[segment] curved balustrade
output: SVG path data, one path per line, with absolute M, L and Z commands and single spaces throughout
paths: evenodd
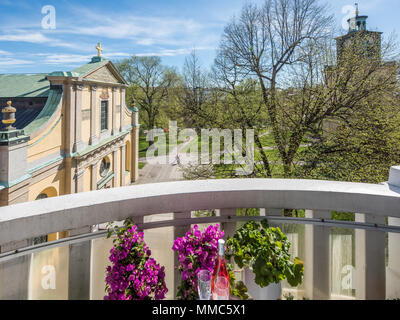
M 132 186 L 63 196 L 0 208 L 0 267 L 0 275 L 4 281 L 0 285 L 0 298 L 27 298 L 33 295 L 12 293 L 21 291 L 21 286 L 14 287 L 4 279 L 12 275 L 32 273 L 32 266 L 21 267 L 14 261 L 26 259 L 33 252 L 49 251 L 50 246 L 60 249 L 69 245 L 68 262 L 68 299 L 87 299 L 91 297 L 89 288 L 93 270 L 93 238 L 104 236 L 104 232 L 88 234 L 90 226 L 121 220 L 131 217 L 144 229 L 173 226 L 173 238 L 184 235 L 191 223 L 222 222 L 225 232 L 232 235 L 236 226 L 234 221 L 252 219 L 252 217 L 236 217 L 236 208 L 261 208 L 261 214 L 278 223 L 289 223 L 304 224 L 303 239 L 306 249 L 304 254 L 305 266 L 305 278 L 304 289 L 309 299 L 331 299 L 332 249 L 331 227 L 355 228 L 355 248 L 356 284 L 355 297 L 362 299 L 380 299 L 400 297 L 399 259 L 400 205 L 400 189 L 394 184 L 367 184 L 309 180 L 251 179 L 184 181 Z M 47 234 L 69 230 L 71 238 L 30 248 L 24 248 L 29 244 L 25 240 Z M 331 221 L 331 211 L 356 212 L 356 223 Z M 282 209 L 306 209 L 306 219 L 288 219 L 281 217 Z M 389 293 L 386 286 L 388 272 L 385 263 L 386 231 L 389 235 L 388 244 L 390 276 L 396 277 L 390 281 L 394 288 Z M 218 209 L 218 217 L 194 219 L 190 217 L 193 211 Z M 163 221 L 147 222 L 146 216 L 175 213 Z M 177 273 L 173 282 L 177 282 Z

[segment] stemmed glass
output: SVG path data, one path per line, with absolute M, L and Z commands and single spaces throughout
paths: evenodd
M 199 299 L 202 300 L 211 300 L 211 283 L 212 275 L 210 271 L 206 270 L 200 270 L 197 276 L 198 284 L 198 289 Z

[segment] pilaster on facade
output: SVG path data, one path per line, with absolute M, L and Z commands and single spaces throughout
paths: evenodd
M 121 88 L 121 98 L 120 115 L 120 132 L 122 132 L 124 127 L 125 115 L 126 101 L 125 103 L 126 96 L 126 92 L 125 88 Z
M 97 105 L 97 91 L 98 87 L 96 85 L 92 85 L 91 88 L 91 104 L 90 108 L 91 112 L 90 131 L 90 142 L 89 140 L 90 145 L 94 145 L 98 143 L 99 139 L 97 133 L 97 123 L 96 119 L 98 110 Z
M 82 92 L 84 88 L 85 87 L 81 84 L 76 84 L 75 86 L 74 84 L 75 96 L 75 130 L 75 134 L 73 148 L 73 152 L 77 152 L 81 151 L 84 147 L 84 145 L 82 141 L 81 142 L 82 122 Z
M 71 194 L 75 193 L 76 187 L 75 179 L 75 175 L 76 161 L 72 158 L 69 157 L 65 159 L 65 194 Z
M 65 101 L 66 103 L 66 111 L 67 115 L 66 124 L 66 132 L 65 130 L 67 137 L 66 142 L 66 153 L 68 154 L 72 154 L 74 149 L 75 137 L 75 115 L 76 107 L 75 109 L 76 95 L 76 89 L 74 85 L 70 83 L 69 83 L 64 87 L 66 88 L 67 98 Z
M 126 146 L 124 143 L 121 147 L 121 173 L 120 171 L 121 186 L 125 186 L 125 177 L 126 159 Z
M 133 183 L 137 181 L 139 177 L 139 128 L 135 126 L 132 130 L 131 135 L 131 153 L 130 157 L 131 161 L 130 160 L 131 166 L 130 170 L 131 174 L 130 180 L 132 184 Z
M 113 172 L 116 173 L 118 172 L 118 157 L 119 149 L 115 149 L 113 152 Z M 118 175 L 114 175 L 113 182 L 113 187 L 118 187 Z
M 75 177 L 75 182 L 76 186 L 75 191 L 77 193 L 83 192 L 83 177 L 85 170 L 77 167 Z
M 117 103 L 116 105 L 118 90 L 119 92 L 118 88 L 114 87 L 112 89 L 112 125 L 111 134 L 114 135 L 118 133 L 119 131 L 116 124 L 117 124 L 116 120 L 117 112 Z
M 97 190 L 97 178 L 98 162 L 93 162 L 91 166 L 90 165 L 91 171 L 91 190 L 93 191 Z

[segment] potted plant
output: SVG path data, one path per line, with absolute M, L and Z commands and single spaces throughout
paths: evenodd
M 178 266 L 175 267 L 180 271 L 182 280 L 177 292 L 177 298 L 181 300 L 198 300 L 197 281 L 197 275 L 200 270 L 206 269 L 212 272 L 214 269 L 218 252 L 218 240 L 223 237 L 224 233 L 217 224 L 214 226 L 210 225 L 202 233 L 199 229 L 197 225 L 195 225 L 188 231 L 184 237 L 175 239 L 172 249 L 178 253 Z
M 228 237 L 226 256 L 230 261 L 232 257 L 239 268 L 244 268 L 244 279 L 249 293 L 254 299 L 269 300 L 279 299 L 281 295 L 281 287 L 280 282 L 286 278 L 290 286 L 298 286 L 302 281 L 304 268 L 302 260 L 296 257 L 293 262 L 290 259 L 289 249 L 291 244 L 285 235 L 279 228 L 269 227 L 267 218 L 260 222 L 250 221 L 237 230 L 233 237 Z
M 109 228 L 108 239 L 114 234 L 116 237 L 113 241 L 114 245 L 110 252 L 109 260 L 112 262 L 112 266 L 107 266 L 106 285 L 106 293 L 105 300 L 161 300 L 165 298 L 165 295 L 168 291 L 165 281 L 165 268 L 160 266 L 151 256 L 151 251 L 143 240 L 143 232 L 139 232 L 136 225 L 133 225 L 131 221 L 127 220 L 122 228 L 115 227 Z

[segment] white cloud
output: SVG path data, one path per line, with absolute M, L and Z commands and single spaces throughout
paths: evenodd
M 68 54 L 67 54 L 56 54 L 40 53 L 35 55 L 44 58 L 43 63 L 46 64 L 52 65 L 75 64 L 85 64 L 89 62 L 93 56 L 93 55 Z M 118 52 L 112 52 L 104 56 L 105 58 L 120 57 L 127 57 L 132 55 L 128 53 Z
M 23 65 L 32 64 L 33 62 L 31 61 L 19 59 L 5 58 L 0 58 L 0 66 L 14 66 Z
M 7 51 L 1 50 L 0 51 L 0 55 L 4 55 L 2 56 L 6 55 L 8 56 L 11 55 L 13 54 Z
M 119 52 L 107 52 L 104 56 L 105 58 L 120 57 L 128 57 L 133 55 L 129 53 Z
M 6 34 L 0 35 L 0 41 L 19 42 L 25 42 L 39 44 L 46 44 L 50 46 L 56 47 L 79 48 L 79 46 L 68 42 L 64 42 L 57 39 L 50 38 L 44 35 L 40 32 L 32 32 L 28 30 L 14 30 Z
M 27 32 L 21 32 L 14 34 L 0 35 L 0 41 L 24 42 L 37 43 L 43 43 L 50 42 L 51 40 L 42 34 L 38 32 L 33 33 Z
M 161 46 L 191 46 L 195 43 L 199 45 L 211 44 L 208 42 L 212 33 L 210 29 L 216 25 L 205 24 L 190 18 L 181 18 L 173 16 L 152 15 L 144 16 L 140 16 L 127 13 L 116 12 L 98 13 L 88 8 L 77 6 L 73 6 L 74 14 L 80 17 L 84 16 L 85 20 L 75 19 L 76 23 L 71 24 L 70 21 L 57 21 L 57 29 L 53 32 L 65 35 L 71 34 L 83 36 L 100 37 L 115 40 L 121 39 L 128 43 L 130 41 L 137 45 L 146 46 L 158 45 Z M 217 38 L 212 37 L 212 42 Z
M 53 65 L 71 63 L 80 63 L 84 64 L 89 62 L 91 57 L 90 55 L 67 54 L 66 54 L 37 54 L 37 56 L 45 57 L 44 58 L 43 63 Z
M 166 56 L 170 56 L 185 55 L 190 53 L 191 51 L 191 49 L 183 48 L 179 48 L 181 49 L 163 49 L 158 52 L 140 53 L 134 55 L 139 56 L 161 56 L 159 57 Z

